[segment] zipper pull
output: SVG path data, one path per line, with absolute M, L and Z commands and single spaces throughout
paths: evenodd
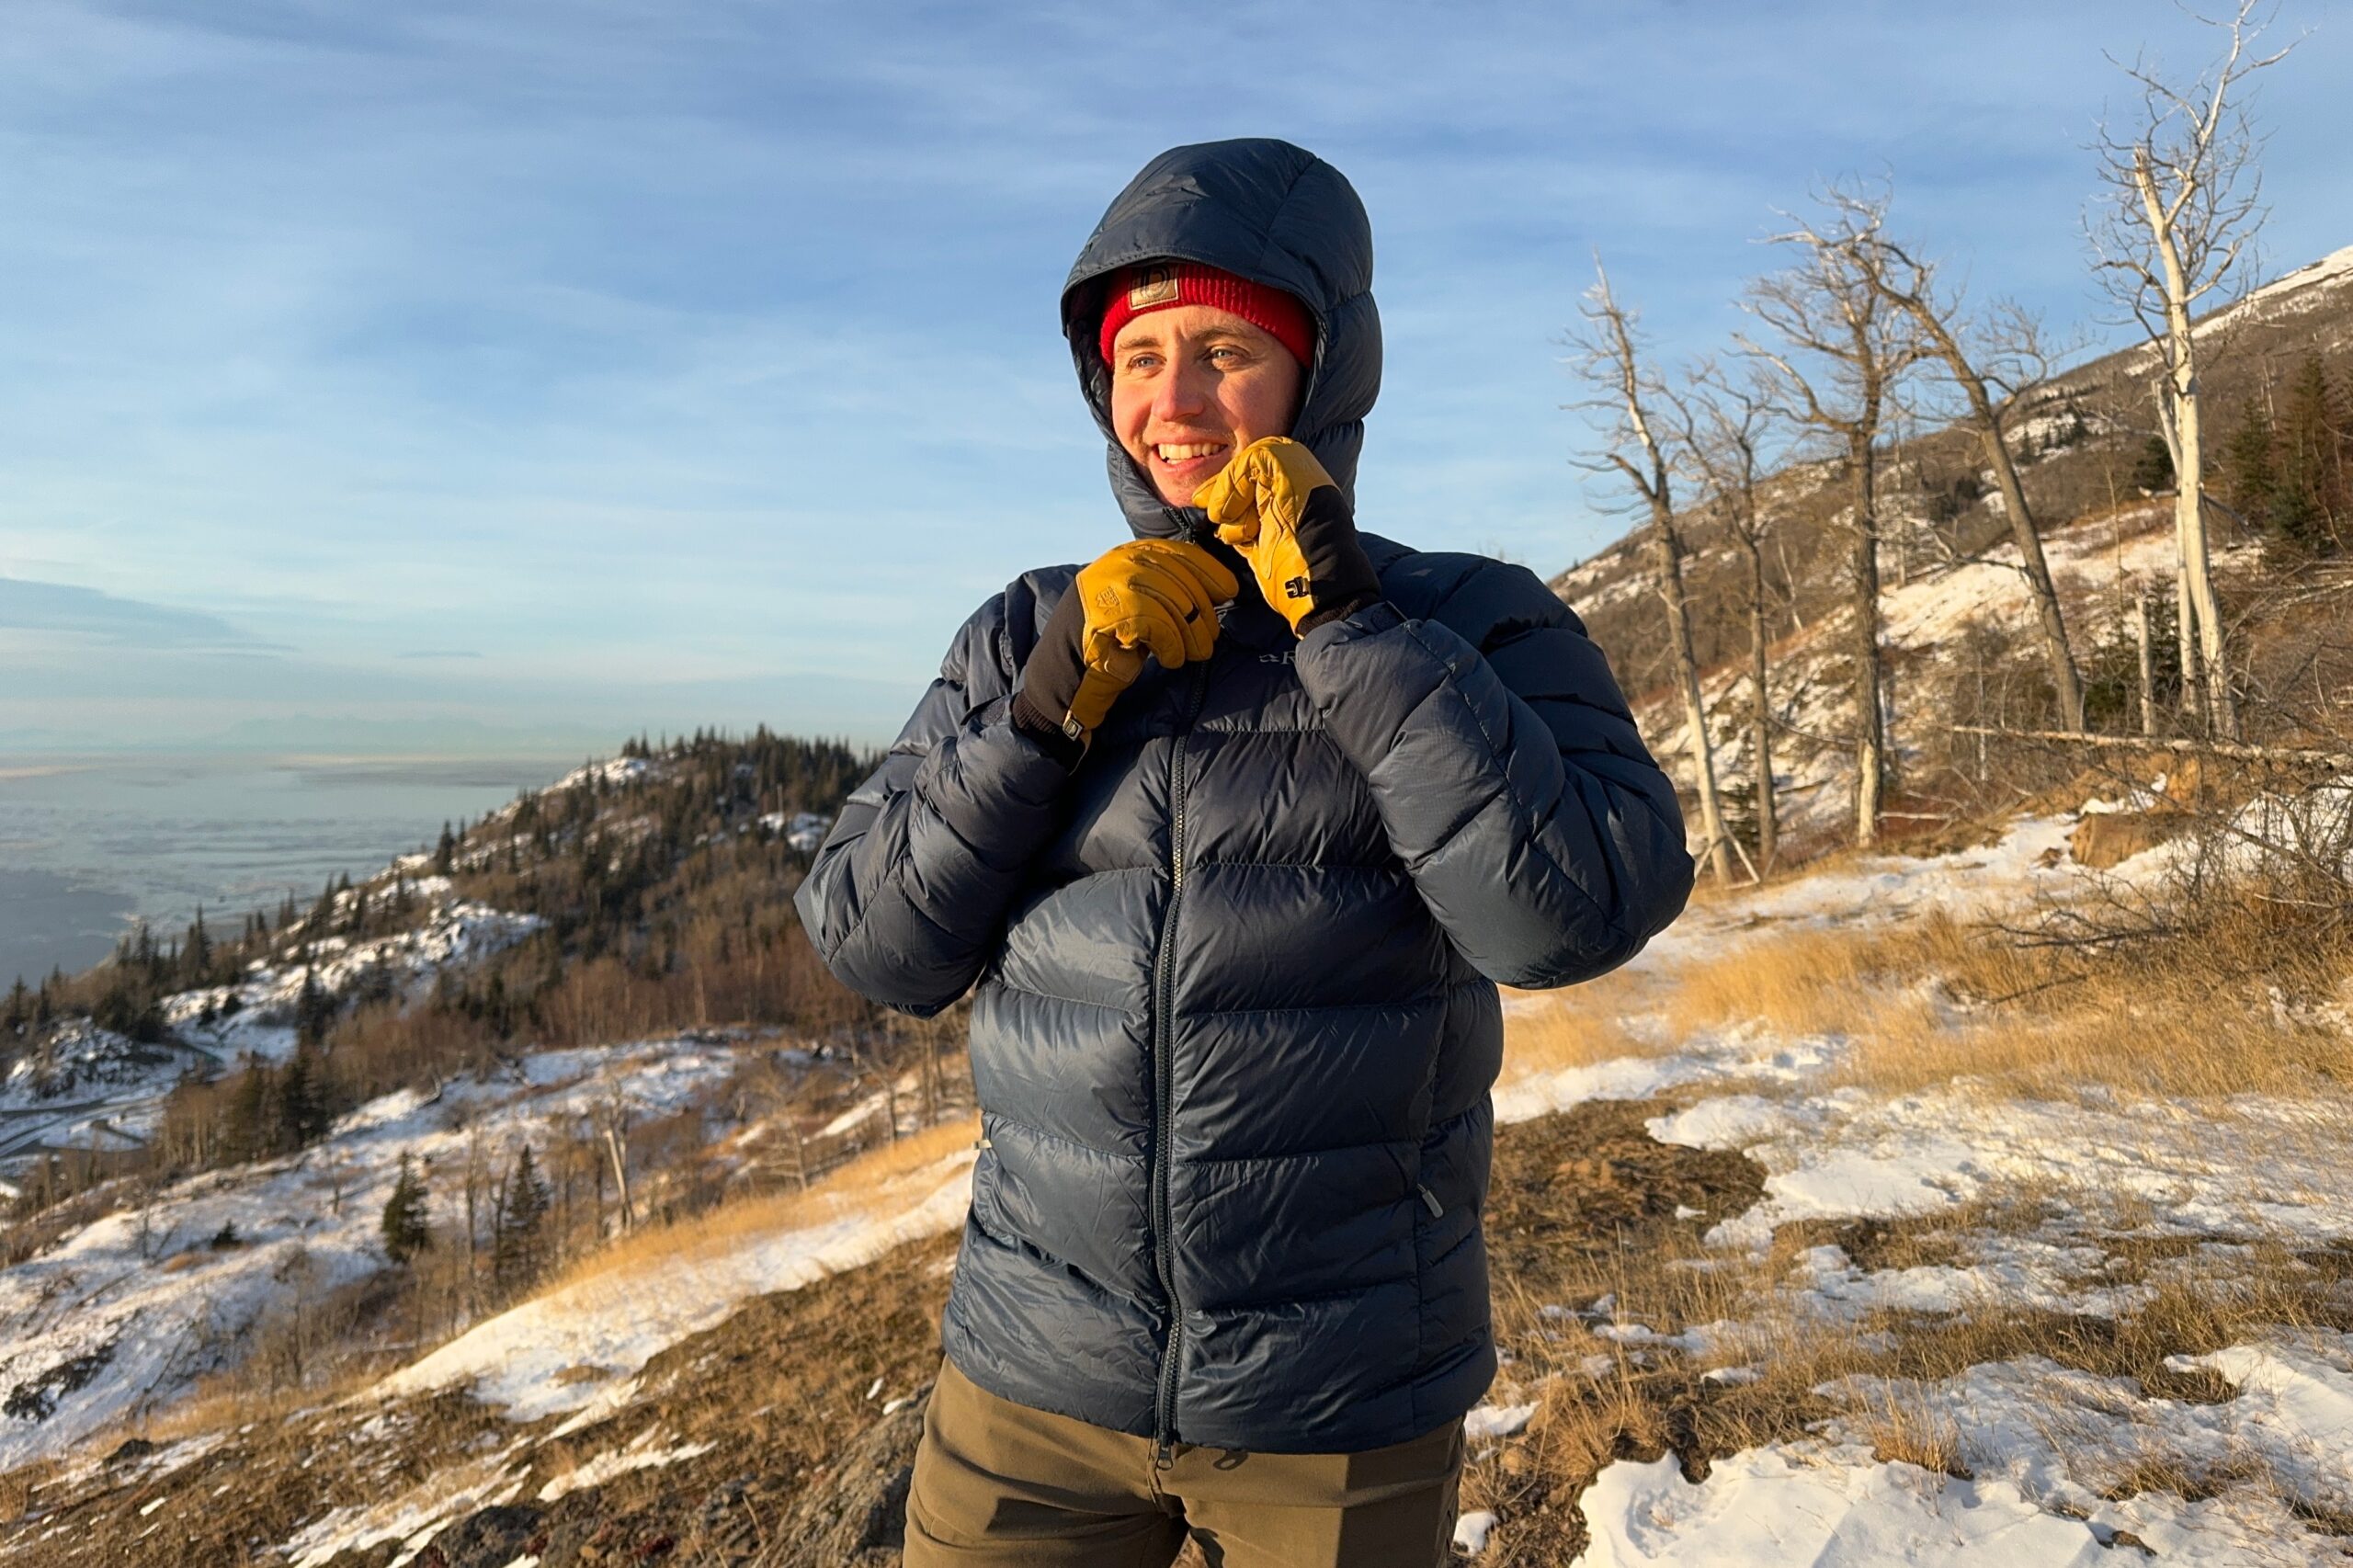
M 1171 1439 L 1163 1437 L 1155 1442 L 1153 1468 L 1157 1471 L 1166 1471 L 1173 1469 L 1174 1458 L 1174 1445 Z
M 1443 1217 L 1444 1209 L 1440 1202 L 1427 1187 L 1417 1184 L 1416 1190 L 1424 1205 L 1433 1219 Z

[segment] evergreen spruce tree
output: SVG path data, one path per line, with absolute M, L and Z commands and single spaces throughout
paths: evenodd
M 2332 552 L 2341 541 L 2338 536 L 2346 504 L 2346 420 L 2321 358 L 2309 354 L 2289 384 L 2274 441 L 2275 490 L 2270 532 L 2302 554 Z
M 394 1264 L 404 1264 L 431 1247 L 432 1240 L 427 1215 L 427 1192 L 422 1178 L 417 1175 L 410 1153 L 402 1153 L 398 1176 L 381 1213 L 381 1231 L 386 1255 Z
M 434 854 L 433 867 L 437 875 L 446 877 L 451 874 L 458 843 L 449 822 L 445 820 Z
M 2151 496 L 2169 492 L 2175 485 L 2175 470 L 2169 448 L 2161 435 L 2152 435 L 2147 438 L 2132 471 L 2130 481 L 2134 488 Z
M 278 1148 L 295 1149 L 305 1147 L 324 1134 L 330 1120 L 324 1088 L 315 1056 L 310 1046 L 299 1044 L 293 1055 L 276 1077 L 273 1120 L 278 1134 L 273 1144 Z
M 301 987 L 295 1006 L 295 1023 L 298 1046 L 316 1045 L 322 1042 L 336 1011 L 335 998 L 317 985 L 314 971 L 306 966 Z
M 181 949 L 178 968 L 182 982 L 192 988 L 210 984 L 213 960 L 213 949 L 205 924 L 202 906 L 199 903 Z
M 225 1153 L 233 1160 L 251 1160 L 273 1152 L 276 1145 L 274 1076 L 267 1065 L 249 1057 L 223 1111 L 222 1142 Z
M 522 1144 L 504 1188 L 500 1210 L 494 1218 L 493 1273 L 501 1285 L 511 1290 L 526 1287 L 542 1272 L 546 1258 L 545 1220 L 551 1204 L 551 1191 L 539 1172 L 529 1143 Z

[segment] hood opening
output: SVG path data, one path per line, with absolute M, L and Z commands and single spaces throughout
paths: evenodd
M 1247 139 L 1177 147 L 1151 161 L 1113 201 L 1079 255 L 1062 292 L 1062 320 L 1084 396 L 1107 442 L 1110 485 L 1135 534 L 1155 537 L 1199 537 L 1206 522 L 1199 509 L 1165 504 L 1118 439 L 1108 415 L 1108 368 L 1101 361 L 1095 336 L 1108 275 L 1137 262 L 1169 259 L 1204 264 L 1288 292 L 1301 300 L 1315 327 L 1316 346 L 1290 435 L 1310 447 L 1351 498 L 1365 416 L 1378 393 L 1381 356 L 1378 317 L 1370 290 L 1372 260 L 1369 221 L 1353 189 L 1336 170 L 1301 148 L 1272 139 Z

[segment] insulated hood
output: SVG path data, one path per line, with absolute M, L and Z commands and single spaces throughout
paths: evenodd
M 1279 139 L 1243 139 L 1177 147 L 1153 160 L 1110 204 L 1070 272 L 1062 299 L 1063 324 L 1084 393 L 1108 443 L 1110 483 L 1132 528 L 1139 536 L 1188 537 L 1204 522 L 1199 509 L 1165 505 L 1118 441 L 1108 415 L 1109 374 L 1097 351 L 1097 335 L 1107 276 L 1137 262 L 1170 258 L 1205 264 L 1289 292 L 1303 301 L 1317 329 L 1317 350 L 1291 435 L 1311 449 L 1351 499 L 1365 417 L 1378 396 L 1381 336 L 1370 287 L 1372 256 L 1369 218 L 1345 176 L 1310 153 Z

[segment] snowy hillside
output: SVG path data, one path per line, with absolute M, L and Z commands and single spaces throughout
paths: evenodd
M 134 1210 L 116 1210 L 59 1238 L 38 1255 L 0 1272 L 0 1381 L 7 1419 L 0 1422 L 0 1470 L 65 1452 L 87 1437 L 187 1397 L 203 1378 L 235 1367 L 272 1324 L 387 1267 L 378 1222 L 404 1153 L 430 1177 L 439 1172 L 437 1221 L 451 1229 L 448 1206 L 460 1200 L 445 1174 L 463 1166 L 470 1138 L 501 1153 L 567 1122 L 579 1124 L 616 1103 L 638 1117 L 676 1110 L 732 1076 L 737 1063 L 731 1050 L 665 1040 L 594 1051 L 541 1052 L 521 1059 L 502 1082 L 453 1081 L 430 1096 L 403 1093 L 347 1116 L 325 1142 L 291 1158 L 206 1174 L 172 1186 Z
M 266 1062 L 283 1061 L 295 1050 L 299 1007 L 306 986 L 329 1002 L 368 994 L 415 994 L 443 972 L 460 970 L 523 938 L 541 924 L 537 916 L 508 914 L 456 898 L 447 879 L 425 878 L 399 883 L 420 908 L 415 926 L 365 941 L 335 935 L 290 945 L 275 963 L 256 960 L 235 984 L 172 994 L 160 1004 L 167 1036 L 156 1042 L 137 1042 L 85 1020 L 69 1020 L 40 1052 L 17 1061 L 0 1087 L 0 1171 L 55 1151 L 134 1147 L 153 1137 L 167 1095 L 183 1077 L 233 1068 L 245 1056 Z M 364 888 L 340 894 L 339 911 L 366 892 Z

